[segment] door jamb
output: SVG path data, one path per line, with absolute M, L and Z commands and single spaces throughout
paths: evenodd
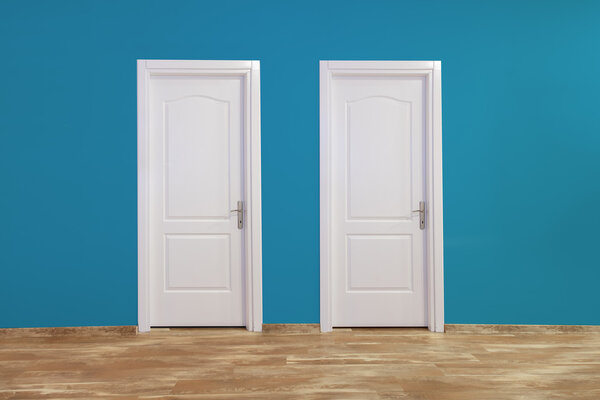
M 243 153 L 244 195 L 246 204 L 244 250 L 246 317 L 246 328 L 250 331 L 260 332 L 262 328 L 262 256 L 261 177 L 260 99 L 260 61 L 175 60 L 137 60 L 137 71 L 138 179 L 138 331 L 143 332 L 150 331 L 149 309 L 150 305 L 149 292 L 149 131 L 148 117 L 149 97 L 149 80 L 151 75 L 185 75 L 240 76 L 244 78 L 245 86 L 244 90 L 246 106 L 244 121 Z
M 331 195 L 330 191 L 331 177 L 331 133 L 329 117 L 331 80 L 334 75 L 363 74 L 367 75 L 422 76 L 426 78 L 427 86 L 427 126 L 426 131 L 425 178 L 428 221 L 425 242 L 426 249 L 425 262 L 427 273 L 428 329 L 435 332 L 444 332 L 444 293 L 443 270 L 443 209 L 442 186 L 442 135 L 441 96 L 441 61 L 320 61 L 320 326 L 322 332 L 332 332 L 331 245 L 331 228 L 330 224 L 331 212 Z

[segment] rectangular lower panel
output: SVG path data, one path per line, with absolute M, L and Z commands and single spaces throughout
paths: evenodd
M 217 290 L 230 291 L 230 238 L 228 234 L 218 234 L 214 235 L 202 234 L 178 234 L 176 235 L 165 235 L 165 290 L 193 290 L 197 291 L 210 290 Z
M 413 266 L 412 253 L 412 237 L 408 235 L 347 235 L 347 257 L 346 261 L 347 291 L 412 291 Z

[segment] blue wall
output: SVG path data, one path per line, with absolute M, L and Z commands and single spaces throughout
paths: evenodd
M 137 324 L 136 118 L 136 59 L 260 59 L 262 72 L 264 323 L 313 323 L 319 320 L 318 59 L 352 59 L 443 60 L 443 84 L 446 322 L 452 323 L 600 324 L 600 297 L 597 293 L 600 271 L 598 251 L 600 212 L 600 3 L 596 1 L 286 1 L 28 1 L 6 0 L 0 1 L 0 237 L 0 327 Z

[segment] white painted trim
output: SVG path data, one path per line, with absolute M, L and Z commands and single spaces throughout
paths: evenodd
M 148 92 L 148 76 L 144 60 L 137 60 L 137 99 L 138 133 L 137 137 L 138 173 L 138 290 L 138 331 L 143 332 L 150 331 L 149 316 L 149 253 L 148 249 L 149 245 L 149 174 L 148 176 L 149 166 L 148 113 L 148 106 L 147 102 Z
M 328 61 L 320 61 L 320 323 L 322 332 L 332 332 L 331 303 L 330 290 L 331 292 L 330 243 L 330 158 L 329 107 L 329 99 L 330 85 Z
M 246 237 L 247 251 L 246 265 L 251 267 L 246 269 L 247 301 L 247 307 L 252 309 L 247 314 L 247 329 L 256 332 L 262 331 L 263 314 L 262 309 L 262 217 L 261 206 L 262 202 L 261 193 L 261 140 L 260 99 L 260 61 L 252 61 L 249 86 L 250 108 L 249 134 L 245 146 L 246 159 L 245 163 L 246 181 L 245 189 L 248 206 Z
M 250 71 L 253 67 L 254 63 L 258 63 L 260 61 L 221 60 L 139 60 L 141 61 L 145 61 L 146 68 L 159 70 L 162 69 L 197 69 L 208 70 L 212 69 L 216 70 L 233 69 L 240 69 Z
M 382 70 L 410 70 L 414 69 L 419 70 L 431 70 L 434 66 L 435 61 L 343 61 L 333 60 L 328 62 L 329 70 L 353 69 L 379 71 Z
M 430 154 L 430 168 L 432 176 L 432 182 L 430 216 L 432 229 L 430 231 L 431 254 L 427 257 L 433 277 L 433 291 L 429 301 L 435 305 L 429 314 L 429 329 L 436 332 L 444 332 L 444 288 L 443 237 L 443 176 L 442 153 L 442 102 L 441 61 L 434 61 L 433 78 L 433 93 L 432 98 L 433 104 L 432 117 L 433 121 L 432 144 L 428 150 Z
M 173 60 L 137 60 L 138 137 L 138 328 L 140 332 L 150 331 L 149 310 L 149 250 L 148 246 L 149 228 L 149 179 L 148 172 L 149 168 L 148 93 L 148 82 L 151 75 L 175 74 L 182 75 L 211 75 L 244 76 L 246 85 L 245 90 L 247 108 L 243 141 L 244 191 L 246 204 L 245 253 L 245 264 L 246 328 L 250 331 L 262 331 L 262 239 L 261 194 L 260 85 L 260 61 Z
M 441 99 L 441 61 L 320 61 L 320 279 L 320 324 L 322 333 L 332 331 L 331 300 L 332 293 L 331 282 L 331 263 L 330 258 L 331 248 L 330 213 L 331 201 L 330 189 L 331 173 L 331 137 L 329 116 L 330 98 L 330 83 L 333 75 L 357 74 L 366 75 L 423 76 L 427 79 L 428 92 L 427 109 L 429 114 L 426 131 L 426 170 L 425 174 L 428 206 L 428 220 L 426 242 L 427 291 L 428 295 L 428 327 L 431 331 L 444 332 L 444 292 L 443 269 L 443 211 L 442 180 L 442 136 Z

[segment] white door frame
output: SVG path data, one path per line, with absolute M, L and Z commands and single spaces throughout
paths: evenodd
M 420 76 L 425 77 L 428 97 L 426 105 L 427 115 L 426 124 L 425 175 L 426 199 L 428 207 L 425 243 L 426 249 L 425 263 L 427 270 L 428 327 L 431 331 L 444 332 L 443 239 L 442 177 L 442 129 L 441 106 L 441 61 L 320 61 L 320 324 L 322 333 L 332 331 L 331 244 L 331 130 L 329 117 L 331 81 L 332 77 L 341 75 Z
M 246 106 L 244 115 L 243 160 L 244 200 L 246 204 L 244 247 L 245 252 L 243 256 L 245 273 L 246 327 L 249 331 L 262 331 L 262 281 L 261 166 L 260 111 L 260 72 L 259 61 L 168 60 L 137 60 L 138 145 L 138 328 L 140 332 L 150 331 L 149 310 L 149 175 L 149 111 L 149 80 L 152 75 L 242 76 L 245 81 L 244 93 Z

